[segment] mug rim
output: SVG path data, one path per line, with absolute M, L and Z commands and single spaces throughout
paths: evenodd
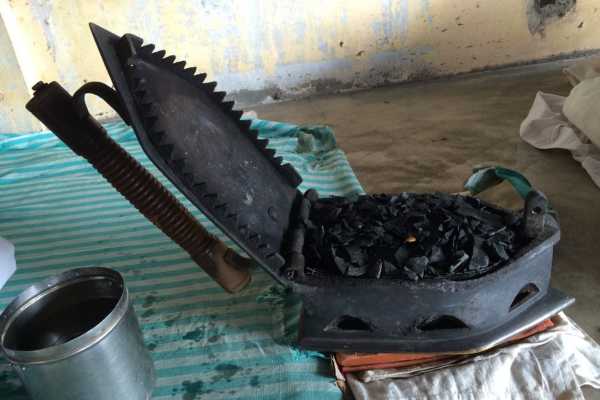
M 24 289 L 5 309 L 0 316 L 0 351 L 7 357 L 10 362 L 21 364 L 41 364 L 59 361 L 73 356 L 84 351 L 103 340 L 109 333 L 113 331 L 125 315 L 129 307 L 129 295 L 122 276 L 116 271 L 108 268 L 98 267 L 89 267 L 69 270 L 57 275 L 45 279 Z M 69 286 L 83 282 L 88 282 L 95 280 L 109 280 L 116 283 L 121 288 L 121 294 L 117 302 L 109 313 L 98 323 L 81 335 L 66 342 L 36 350 L 19 350 L 6 347 L 6 335 L 12 324 L 20 315 L 32 305 L 49 295 Z

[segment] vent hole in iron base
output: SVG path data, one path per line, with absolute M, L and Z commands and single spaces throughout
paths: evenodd
M 457 318 L 452 316 L 446 315 L 436 317 L 432 318 L 418 325 L 418 329 L 422 331 L 435 331 L 440 330 L 463 329 L 468 329 L 468 326 L 464 322 Z
M 327 331 L 342 331 L 371 332 L 374 330 L 372 325 L 359 318 L 351 316 L 345 315 L 332 321 L 324 330 Z
M 535 296 L 539 291 L 538 287 L 534 283 L 529 283 L 520 290 L 515 297 L 510 307 L 509 311 L 512 311 L 521 305 L 525 303 Z

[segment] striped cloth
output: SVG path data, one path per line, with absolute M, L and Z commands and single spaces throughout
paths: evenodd
M 114 268 L 124 276 L 149 349 L 155 362 L 158 378 L 153 399 L 239 399 L 254 398 L 337 399 L 341 397 L 325 359 L 314 353 L 301 352 L 288 345 L 297 329 L 298 302 L 286 297 L 262 269 L 254 269 L 252 285 L 237 295 L 226 294 L 177 246 L 148 221 L 124 199 L 84 160 L 75 155 L 50 132 L 23 135 L 0 134 L 0 235 L 13 242 L 16 247 L 18 271 L 0 292 L 0 311 L 21 291 L 37 281 L 71 268 L 99 266 Z M 343 152 L 336 147 L 333 132 L 327 127 L 303 127 L 254 119 L 253 126 L 285 160 L 293 164 L 305 180 L 299 189 L 315 188 L 323 195 L 352 195 L 363 192 Z M 144 154 L 130 128 L 119 122 L 105 125 L 111 136 L 153 173 L 181 200 L 210 231 L 231 246 L 234 245 L 164 179 Z M 5 359 L 0 357 L 0 398 L 4 400 L 27 399 L 26 394 Z

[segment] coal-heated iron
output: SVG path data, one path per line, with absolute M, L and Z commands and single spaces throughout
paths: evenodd
M 433 265 L 431 255 L 415 261 L 419 273 L 385 280 L 380 267 L 369 267 L 376 272 L 360 273 L 361 277 L 348 276 L 349 265 L 343 264 L 345 274 L 328 273 L 317 265 L 305 247 L 312 233 L 311 210 L 324 204 L 313 189 L 303 194 L 296 188 L 302 180 L 291 165 L 284 164 L 250 126 L 250 121 L 241 119 L 242 112 L 233 109 L 233 102 L 224 101 L 225 93 L 216 91 L 216 82 L 205 82 L 206 74 L 195 74 L 195 68 L 185 68 L 185 63 L 154 49 L 154 45 L 143 45 L 142 39 L 130 34 L 120 37 L 92 24 L 92 31 L 116 91 L 100 84 L 94 92 L 110 104 L 134 130 L 146 154 L 182 193 L 278 282 L 302 297 L 303 305 L 299 342 L 305 348 L 332 351 L 388 352 L 460 352 L 477 351 L 494 345 L 522 330 L 527 329 L 571 304 L 573 299 L 549 287 L 553 249 L 560 235 L 557 221 L 549 214 L 547 200 L 541 193 L 533 191 L 526 200 L 523 212 L 518 214 L 489 205 L 484 207 L 507 221 L 521 221 L 515 230 L 527 240 L 503 263 L 496 263 L 489 270 L 467 276 L 426 276 L 425 269 Z M 39 85 L 28 108 L 39 117 L 44 115 L 39 99 L 52 97 L 49 89 L 53 85 Z M 93 120 L 83 106 L 79 107 L 81 120 Z M 452 272 L 461 270 L 455 260 L 450 263 Z M 413 242 L 417 239 L 409 232 L 403 242 Z M 417 195 L 400 194 L 407 198 Z

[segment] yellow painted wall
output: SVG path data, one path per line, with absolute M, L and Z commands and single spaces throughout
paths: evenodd
M 0 132 L 6 132 L 29 131 L 39 128 L 39 124 L 32 120 L 29 114 L 23 106 L 30 96 L 14 52 L 6 28 L 0 19 L 0 124 Z
M 131 31 L 204 71 L 219 82 L 219 88 L 233 92 L 246 104 L 325 91 L 371 86 L 425 77 L 451 74 L 498 65 L 539 59 L 558 54 L 600 48 L 600 0 L 578 0 L 575 9 L 560 19 L 549 24 L 543 34 L 533 35 L 528 31 L 525 0 L 194 0 L 177 1 L 156 0 L 0 0 L 0 14 L 7 28 L 26 86 L 30 87 L 39 80 L 58 80 L 71 92 L 87 80 L 109 81 L 86 23 L 92 21 L 119 34 Z M 108 116 L 106 108 L 95 108 L 98 114 Z M 0 84 L 4 85 L 7 79 L 3 75 Z M 0 114 L 8 113 L 3 107 Z

